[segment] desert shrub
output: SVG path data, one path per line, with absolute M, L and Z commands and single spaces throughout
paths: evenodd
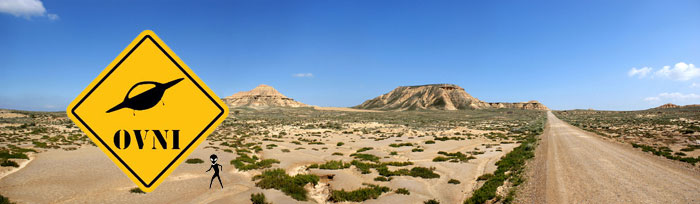
M 403 188 L 400 188 L 396 190 L 395 193 L 400 194 L 406 195 L 410 195 L 410 193 L 407 189 Z
M 250 199 L 253 204 L 271 204 L 265 200 L 267 199 L 263 193 L 254 193 L 256 194 L 251 194 L 251 198 Z
M 393 143 L 388 146 L 392 147 L 397 148 L 399 147 L 408 146 L 413 146 L 413 144 L 411 143 Z
M 396 151 L 392 151 L 391 153 L 390 151 L 390 155 L 397 155 L 397 152 Z
M 293 177 L 288 175 L 283 169 L 273 169 L 269 170 L 265 170 L 261 175 L 257 175 L 253 177 L 253 181 L 259 180 L 256 184 L 256 186 L 265 189 L 275 189 L 279 190 L 296 200 L 303 201 L 307 201 L 307 192 L 304 187 L 307 183 L 311 183 L 315 185 L 319 182 L 319 177 L 315 175 L 305 174 L 300 174 Z
M 479 181 L 483 180 L 487 180 L 493 177 L 495 175 L 488 173 L 486 174 L 484 174 L 478 177 L 477 180 Z
M 404 166 L 413 165 L 413 162 L 408 161 L 404 162 L 390 161 L 392 162 L 382 162 L 381 165 L 388 166 Z
M 441 176 L 433 172 L 434 170 L 434 168 L 416 167 L 415 167 L 410 170 L 410 176 L 417 177 L 426 178 L 430 179 L 431 178 L 438 178 Z
M 411 150 L 413 151 L 411 152 L 422 152 L 425 150 L 420 148 L 415 148 Z
M 350 163 L 353 165 L 358 169 L 359 169 L 362 174 L 367 174 L 371 173 L 370 168 L 374 168 L 378 165 L 371 163 L 366 163 L 358 160 L 354 160 Z
M 357 202 L 362 202 L 366 200 L 378 198 L 382 193 L 389 192 L 391 189 L 387 187 L 375 185 L 367 184 L 367 186 L 356 190 L 350 191 L 345 191 L 344 189 L 340 190 L 332 190 L 329 200 L 333 202 L 342 202 L 346 201 Z
M 435 141 L 431 140 L 427 140 L 429 141 L 425 141 L 425 144 L 435 144 Z
M 137 187 L 134 188 L 130 189 L 131 194 L 132 193 L 144 194 L 146 193 L 139 188 Z
M 361 160 L 377 162 L 380 158 L 374 155 L 370 154 L 364 154 L 357 153 L 349 155 Z
M 339 160 L 336 161 L 334 160 L 321 164 L 314 164 L 308 167 L 311 168 L 315 168 L 333 170 L 349 168 L 351 165 L 350 163 L 345 163 Z
M 360 153 L 363 152 L 374 149 L 371 147 L 364 147 L 362 148 L 357 150 L 356 153 Z
M 431 161 L 435 162 L 439 162 L 448 161 L 449 159 L 449 158 L 441 156 L 438 156 L 436 157 Z
M 291 151 L 288 149 L 282 149 L 281 152 L 288 153 Z
M 9 160 L 5 159 L 7 160 L 3 160 L 0 164 L 0 166 L 7 167 L 9 166 L 14 167 L 19 167 L 19 166 L 15 161 Z
M 187 159 L 185 162 L 189 164 L 196 164 L 203 163 L 204 161 L 198 158 L 189 158 L 191 159 Z
M 388 181 L 390 180 L 386 178 L 388 177 L 380 176 L 378 176 L 374 178 L 374 181 L 379 181 L 383 182 Z
M 338 141 L 337 146 L 342 146 L 346 143 L 342 142 L 339 142 Z
M 447 182 L 450 184 L 459 184 L 462 183 L 458 180 L 455 179 L 451 179 Z
M 429 200 L 425 201 L 424 200 L 424 204 L 439 204 L 440 202 L 434 199 Z
M 14 204 L 14 202 L 11 202 L 7 197 L 0 195 L 0 204 Z
M 343 153 L 337 152 L 335 152 L 331 155 L 342 156 L 343 156 Z
M 271 164 L 280 163 L 279 160 L 273 159 L 265 159 L 260 161 L 256 161 L 259 159 L 255 156 L 251 157 L 244 153 L 238 153 L 239 157 L 238 157 L 230 162 L 237 169 L 242 171 L 246 171 L 256 169 L 262 169 L 269 168 L 273 165 Z
M 11 152 L 6 150 L 4 151 L 0 151 L 0 158 L 5 159 L 28 159 L 28 156 L 22 152 Z

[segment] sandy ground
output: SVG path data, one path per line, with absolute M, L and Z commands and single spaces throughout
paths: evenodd
M 392 192 L 383 194 L 378 199 L 365 201 L 368 203 L 421 203 L 426 200 L 436 199 L 444 203 L 459 203 L 468 197 L 476 185 L 476 178 L 481 175 L 495 171 L 494 163 L 502 156 L 513 149 L 517 144 L 503 144 L 486 149 L 482 144 L 495 142 L 482 138 L 458 141 L 453 140 L 441 141 L 431 145 L 424 145 L 425 152 L 411 152 L 412 147 L 393 148 L 388 146 L 396 140 L 375 141 L 371 139 L 361 139 L 356 135 L 334 135 L 324 139 L 332 148 L 315 151 L 318 145 L 297 145 L 289 143 L 276 143 L 279 147 L 261 152 L 259 157 L 279 159 L 282 163 L 273 165 L 274 168 L 283 168 L 292 175 L 299 173 L 310 173 L 318 175 L 335 175 L 332 180 L 323 180 L 316 186 L 307 186 L 311 200 L 304 202 L 299 202 L 275 189 L 264 190 L 256 187 L 251 178 L 260 173 L 261 169 L 244 172 L 237 171 L 229 162 L 237 155 L 207 148 L 206 142 L 198 147 L 188 158 L 200 158 L 206 162 L 209 155 L 213 153 L 217 154 L 224 169 L 221 175 L 224 186 L 222 190 L 216 181 L 211 190 L 208 185 L 212 172 L 205 173 L 210 163 L 194 164 L 183 163 L 153 192 L 146 194 L 137 194 L 128 192 L 135 186 L 97 147 L 82 147 L 74 151 L 50 150 L 34 155 L 31 162 L 22 163 L 22 168 L 0 179 L 0 193 L 16 203 L 249 203 L 251 193 L 264 192 L 268 200 L 274 203 L 324 203 L 329 194 L 329 189 L 338 189 L 354 190 L 361 187 L 363 182 L 387 186 L 393 189 L 406 188 L 410 191 L 411 195 L 403 195 Z M 373 169 L 371 174 L 361 174 L 354 168 L 335 170 L 305 169 L 309 164 L 341 159 L 347 162 L 352 160 L 348 155 L 362 147 L 372 147 L 376 149 L 365 152 L 382 157 L 381 161 L 413 161 L 415 165 L 404 167 L 390 167 L 390 169 L 407 168 L 414 166 L 435 167 L 435 172 L 442 176 L 437 179 L 426 179 L 407 176 L 395 176 L 391 182 L 378 182 L 372 180 L 379 175 Z M 484 154 L 476 155 L 477 159 L 464 163 L 432 162 L 438 151 L 461 152 L 473 150 L 478 147 Z M 419 138 L 403 140 L 420 143 L 433 137 Z M 301 146 L 307 149 L 283 153 L 280 149 L 294 149 Z M 456 185 L 446 183 L 450 179 L 458 179 L 463 183 Z M 345 141 L 346 145 L 339 147 L 334 147 L 337 141 Z M 331 156 L 332 152 L 341 152 L 346 156 Z M 398 155 L 388 155 L 392 151 L 397 151 Z M 499 147 L 504 151 L 494 151 Z
M 700 173 L 696 170 L 678 162 L 669 160 L 636 150 L 629 146 L 605 140 L 594 134 L 586 132 L 570 125 L 558 119 L 550 112 L 548 116 L 548 123 L 534 160 L 530 164 L 528 179 L 519 198 L 519 203 L 700 203 Z

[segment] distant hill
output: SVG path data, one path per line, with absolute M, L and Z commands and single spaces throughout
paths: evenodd
M 353 108 L 375 110 L 417 110 L 421 109 L 432 110 L 450 110 L 473 109 L 504 108 L 521 109 L 546 110 L 550 110 L 547 107 L 536 101 L 523 102 L 519 103 L 492 103 L 484 102 L 468 94 L 463 88 L 453 84 L 427 84 L 429 85 L 409 86 L 401 86 L 388 93 L 384 94 L 373 99 L 368 100 Z
M 651 109 L 663 109 L 680 108 L 685 108 L 696 107 L 700 107 L 700 104 L 696 104 L 681 106 L 675 104 L 669 103 Z
M 293 99 L 287 97 L 279 92 L 274 88 L 267 85 L 262 84 L 249 91 L 245 91 L 239 92 L 233 95 L 223 98 L 223 100 L 228 106 L 233 108 L 238 107 L 263 108 L 276 107 L 309 107 L 308 105 L 298 102 Z
M 655 108 L 656 109 L 664 109 L 673 108 L 677 108 L 681 107 L 681 106 L 670 103 L 669 103 L 662 105 Z

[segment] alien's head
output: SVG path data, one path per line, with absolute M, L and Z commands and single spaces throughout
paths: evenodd
M 216 162 L 218 159 L 217 155 L 213 154 L 210 156 L 210 160 L 212 163 L 216 163 Z

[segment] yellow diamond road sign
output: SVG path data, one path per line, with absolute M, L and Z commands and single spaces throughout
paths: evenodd
M 145 30 L 67 107 L 68 115 L 115 164 L 135 183 L 144 191 L 149 192 L 156 188 L 228 115 L 228 108 L 151 30 Z

